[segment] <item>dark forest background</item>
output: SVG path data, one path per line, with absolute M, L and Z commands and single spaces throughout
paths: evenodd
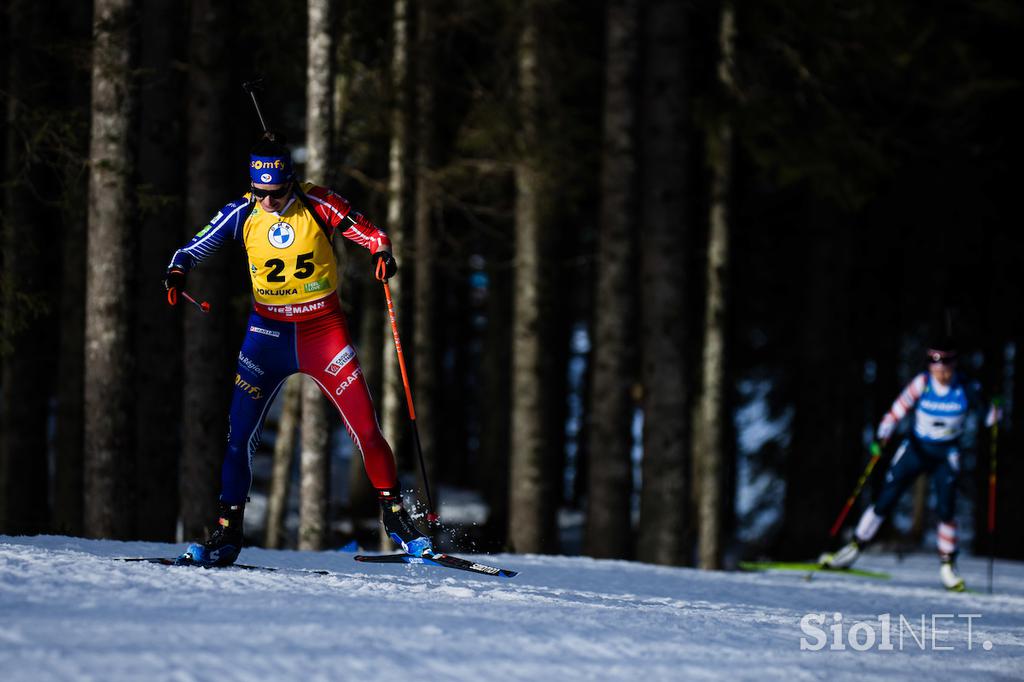
M 241 82 L 261 75 L 263 112 L 289 139 L 302 175 L 334 189 L 392 235 L 400 270 L 393 282 L 429 475 L 444 525 L 439 542 L 462 551 L 567 552 L 714 568 L 754 555 L 806 558 L 838 543 L 827 532 L 865 465 L 873 428 L 903 385 L 920 370 L 928 342 L 949 332 L 959 343 L 962 371 L 1005 402 L 1000 430 L 971 429 L 958 509 L 969 550 L 990 551 L 985 515 L 992 452 L 998 454 L 997 554 L 1022 558 L 1024 511 L 1012 498 L 1024 481 L 1020 423 L 1023 278 L 1019 166 L 1024 112 L 1018 63 L 1024 8 L 1008 0 L 895 1 L 431 0 L 274 2 L 5 0 L 1 14 L 0 95 L 4 104 L 0 349 L 0 531 L 175 541 L 203 535 L 214 520 L 232 376 L 250 302 L 243 250 L 230 248 L 189 277 L 189 288 L 212 304 L 211 314 L 166 304 L 162 279 L 171 254 L 246 186 L 247 151 L 261 130 Z M 247 542 L 323 548 L 376 543 L 375 504 L 336 416 L 300 381 L 280 397 L 257 458 Z M 423 496 L 382 296 L 366 253 L 340 244 L 341 296 L 388 440 L 395 446 L 405 487 Z M 933 525 L 926 484 L 907 498 L 885 540 L 900 550 L 920 547 Z M 850 519 L 878 487 L 881 466 Z

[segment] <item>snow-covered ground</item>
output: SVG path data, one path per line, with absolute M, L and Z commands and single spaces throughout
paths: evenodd
M 463 680 L 645 680 L 1024 679 L 1024 563 L 997 562 L 995 593 L 948 594 L 938 586 L 936 559 L 923 554 L 899 562 L 887 555 L 867 555 L 858 566 L 892 573 L 889 582 L 822 573 L 807 581 L 798 573 L 765 574 L 709 572 L 573 557 L 502 555 L 481 560 L 521 571 L 513 580 L 490 578 L 436 567 L 356 564 L 350 554 L 245 549 L 240 560 L 266 566 L 327 569 L 331 574 L 196 569 L 114 561 L 113 556 L 174 556 L 182 547 L 155 543 L 96 541 L 62 537 L 0 537 L 0 680 L 330 680 L 436 678 Z M 970 586 L 985 590 L 986 561 L 966 556 L 960 564 Z

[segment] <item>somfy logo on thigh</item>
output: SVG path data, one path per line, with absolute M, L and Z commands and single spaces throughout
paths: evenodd
M 262 389 L 258 386 L 254 385 L 243 379 L 239 373 L 236 373 L 235 381 L 235 385 L 254 400 L 261 400 L 263 396 Z
M 841 651 L 850 650 L 861 652 L 872 650 L 881 651 L 914 651 L 993 650 L 993 641 L 976 632 L 976 621 L 982 619 L 982 614 L 976 613 L 963 614 L 939 613 L 913 615 L 883 613 L 871 620 L 845 621 L 842 612 L 831 613 L 831 624 L 825 613 L 807 613 L 800 619 L 800 629 L 804 636 L 800 637 L 799 647 L 801 651 Z
M 351 345 L 346 345 L 329 363 L 325 370 L 329 374 L 333 376 L 337 376 L 348 362 L 355 356 L 355 352 Z

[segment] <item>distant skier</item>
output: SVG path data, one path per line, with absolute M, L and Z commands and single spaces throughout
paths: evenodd
M 872 540 L 905 491 L 922 472 L 930 473 L 934 485 L 939 520 L 937 545 L 940 558 L 940 579 L 947 589 L 961 591 L 965 585 L 956 568 L 955 560 L 958 552 L 957 529 L 955 518 L 956 488 L 960 467 L 960 448 L 966 420 L 973 409 L 982 410 L 986 407 L 975 390 L 956 372 L 957 352 L 951 342 L 946 341 L 927 350 L 928 371 L 918 375 L 905 387 L 882 420 L 877 430 L 877 438 L 885 446 L 899 422 L 910 412 L 914 415 L 914 430 L 899 446 L 885 476 L 885 483 L 875 503 L 864 512 L 855 528 L 854 539 L 834 554 L 822 556 L 821 563 L 830 568 L 848 568 L 858 557 L 863 547 Z M 985 422 L 990 427 L 999 416 L 993 406 L 988 412 Z
M 251 463 L 267 412 L 287 377 L 300 371 L 313 379 L 338 411 L 363 460 L 370 481 L 377 490 L 386 531 L 408 553 L 419 556 L 432 550 L 431 541 L 418 530 L 402 505 L 393 453 L 380 430 L 368 388 L 351 342 L 337 293 L 337 263 L 331 241 L 337 233 L 371 251 L 377 279 L 387 280 L 398 270 L 387 235 L 329 189 L 294 179 L 290 154 L 279 137 L 268 131 L 250 151 L 250 191 L 223 207 L 185 246 L 174 253 L 164 281 L 172 306 L 184 288 L 188 272 L 231 239 L 242 243 L 247 253 L 254 305 L 239 355 L 228 424 L 228 446 L 223 464 L 218 524 L 207 543 L 192 543 L 178 561 L 203 565 L 230 565 L 236 560 L 243 542 L 243 514 L 252 479 Z

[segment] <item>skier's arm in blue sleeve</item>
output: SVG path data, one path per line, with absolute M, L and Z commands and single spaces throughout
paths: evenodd
M 175 252 L 168 267 L 168 271 L 177 270 L 186 273 L 214 253 L 226 242 L 232 239 L 242 240 L 242 227 L 252 208 L 252 204 L 243 197 L 226 205 L 186 245 Z

